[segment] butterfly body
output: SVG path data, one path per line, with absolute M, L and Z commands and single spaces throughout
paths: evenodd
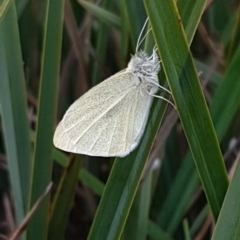
M 127 155 L 136 148 L 142 136 L 146 125 L 153 96 L 157 92 L 159 87 L 157 75 L 160 69 L 159 59 L 154 49 L 153 54 L 149 57 L 142 51 L 137 52 L 131 59 L 126 69 L 112 76 L 91 89 L 71 105 L 65 114 L 62 120 L 59 124 L 54 135 L 54 145 L 59 148 L 65 151 L 95 156 L 116 156 L 123 157 Z

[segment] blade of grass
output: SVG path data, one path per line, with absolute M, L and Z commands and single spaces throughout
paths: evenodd
M 185 240 L 191 240 L 189 226 L 188 220 L 186 219 L 184 219 L 183 223 L 184 237 Z
M 88 1 L 82 0 L 77 0 L 79 4 L 94 15 L 99 19 L 106 23 L 108 25 L 112 27 L 117 27 L 120 25 L 120 21 L 119 17 L 118 17 L 112 13 Z
M 105 185 L 98 179 L 93 175 L 84 169 L 82 168 L 79 173 L 79 180 L 83 181 L 83 183 L 87 185 L 96 195 L 101 196 L 102 196 L 104 189 Z M 168 235 L 160 228 L 154 223 L 152 221 L 148 221 L 148 235 L 152 237 L 154 239 L 171 240 L 172 238 Z M 57 163 L 61 165 L 62 166 L 66 167 L 68 159 L 67 158 L 63 153 L 56 149 L 55 150 L 54 158 L 56 159 Z
M 240 63 L 240 47 L 239 45 L 234 55 L 222 82 L 220 84 L 214 96 L 211 106 L 211 113 L 216 131 L 219 139 L 222 139 L 231 121 L 233 116 L 237 109 L 240 103 L 239 98 L 240 84 L 238 84 L 240 79 L 238 68 Z M 228 104 L 225 104 L 226 100 L 228 101 Z M 224 108 L 221 107 L 224 106 Z
M 191 226 L 190 232 L 191 236 L 195 236 L 197 232 L 201 227 L 202 225 L 203 227 L 204 221 L 207 217 L 209 213 L 209 209 L 208 205 L 205 205 L 201 211 L 195 219 Z
M 79 180 L 83 181 L 83 183 L 87 186 L 91 188 L 94 193 L 100 196 L 102 195 L 104 188 L 104 184 L 98 180 L 95 176 L 88 172 L 86 169 L 82 168 L 79 173 L 78 178 L 79 176 Z M 68 159 L 65 154 L 55 148 L 54 147 L 53 154 L 53 158 L 57 160 L 55 161 L 60 165 L 64 167 L 67 167 L 68 165 Z
M 30 138 L 27 114 L 27 106 L 25 84 L 19 34 L 18 27 L 18 23 L 14 1 L 3 1 L 0 10 L 0 64 L 1 80 L 0 95 L 1 115 L 2 115 L 6 149 L 8 158 L 8 163 L 13 196 L 17 220 L 17 224 L 20 224 L 27 212 L 31 171 L 31 159 Z
M 28 3 L 28 0 L 17 0 L 19 1 L 15 1 L 16 5 L 16 7 L 18 19 L 20 18 L 24 10 Z
M 169 232 L 173 233 L 180 222 L 182 216 L 186 208 L 188 203 L 193 195 L 197 186 L 199 182 L 199 178 L 197 173 L 193 162 L 190 153 L 188 153 L 184 160 L 182 165 L 172 185 L 164 203 L 162 209 L 159 213 L 158 220 L 161 226 Z M 235 80 L 239 78 L 238 69 L 240 62 L 240 46 L 234 56 L 223 79 L 216 92 L 214 96 L 210 110 L 215 127 L 218 138 L 221 141 L 229 126 L 233 117 L 237 110 L 239 105 L 240 105 L 240 101 L 238 93 L 240 92 L 240 81 Z M 230 106 L 226 107 L 226 111 L 222 106 L 227 98 Z
M 157 220 L 158 224 L 169 233 L 173 234 L 180 222 L 184 212 L 199 183 L 199 178 L 191 155 L 189 151 L 189 153 L 185 158 L 186 160 L 182 164 L 171 186 L 166 198 L 158 215 Z
M 120 66 L 122 69 L 125 68 L 126 64 L 126 62 L 129 56 L 128 55 L 128 45 L 130 36 L 129 32 L 128 21 L 127 17 L 128 18 L 127 10 L 125 6 L 125 1 L 123 0 L 121 2 L 120 0 L 121 16 L 121 21 L 120 30 L 121 40 L 120 57 Z
M 35 212 L 38 208 L 38 207 L 46 196 L 50 191 L 52 187 L 52 183 L 50 183 L 47 187 L 43 194 L 42 194 L 33 206 L 29 211 L 26 216 L 23 220 L 22 222 L 18 227 L 8 239 L 11 240 L 19 239 L 19 238 L 22 234 L 26 228 L 28 224 Z
M 97 58 L 101 61 L 102 65 L 105 59 L 105 58 L 108 42 L 109 30 L 110 30 L 108 26 L 106 24 L 102 23 L 101 22 L 98 31 L 98 33 L 96 43 L 97 41 L 96 48 L 96 54 Z M 97 84 L 104 79 L 103 78 L 103 77 L 100 70 L 101 65 L 99 65 L 98 61 L 94 61 L 94 63 L 92 73 L 92 84 L 93 86 Z M 105 8 L 103 9 L 108 9 L 111 7 L 112 3 L 112 1 L 110 0 L 106 0 L 102 2 L 101 7 Z
M 163 231 L 162 230 L 157 224 L 152 221 L 149 221 L 148 224 L 148 233 L 150 237 L 154 240 L 173 240 L 173 238 L 172 237 L 168 235 Z
M 160 0 L 162 1 L 145 1 L 146 6 L 149 16 L 155 38 L 158 46 L 166 75 L 169 82 L 183 127 L 197 167 L 211 210 L 216 221 L 225 195 L 228 184 L 226 171 L 224 167 L 221 153 L 209 114 L 200 86 L 196 72 L 183 29 L 181 20 L 177 10 L 175 1 Z M 177 44 L 175 39 L 178 39 Z
M 139 34 L 140 34 L 141 30 L 146 19 L 146 15 L 142 1 L 134 0 L 131 1 L 127 0 L 122 0 L 125 7 L 126 13 L 127 11 L 127 16 L 126 16 L 132 40 L 133 47 L 135 48 Z
M 138 148 L 126 157 L 124 159 L 118 158 L 115 161 L 98 208 L 88 239 L 95 239 L 99 238 L 106 239 L 118 239 L 120 236 L 124 226 L 129 211 L 136 192 L 142 171 L 156 133 L 156 130 L 159 126 L 159 120 L 163 115 L 164 107 L 160 105 L 153 105 L 154 111 L 151 116 L 145 132 L 144 137 L 140 143 Z
M 239 162 L 238 163 L 233 177 L 229 187 L 218 219 L 215 230 L 211 239 L 214 240 L 225 240 L 229 239 L 234 240 L 238 240 L 240 236 L 240 203 L 239 198 L 240 200 L 240 190 L 239 186 L 240 178 L 240 160 L 239 156 L 237 160 Z
M 172 232 L 176 227 L 179 223 L 179 216 L 181 216 L 185 208 L 189 198 L 191 197 L 199 182 L 198 180 L 198 176 L 192 176 L 192 172 L 195 171 L 195 167 L 192 163 L 192 168 L 189 168 L 189 164 L 185 164 L 182 168 L 180 177 L 176 179 L 174 188 L 170 188 L 170 192 L 163 208 L 159 215 L 159 221 L 161 222 L 161 226 L 167 227 L 168 231 Z M 191 44 L 194 35 L 199 21 L 203 12 L 206 1 L 177 0 L 177 3 L 179 11 L 189 43 Z M 179 188 L 179 191 L 174 191 L 180 187 L 182 182 L 183 188 Z M 184 187 L 189 183 L 189 189 Z M 190 177 L 194 181 L 188 181 Z M 178 196 L 182 196 L 181 200 Z M 179 201 L 176 202 L 177 198 Z M 201 68 L 202 70 L 202 63 Z M 172 204 L 171 206 L 170 201 Z M 161 202 L 157 200 L 156 201 Z
M 141 240 L 145 240 L 147 236 L 148 222 L 149 211 L 150 205 L 151 192 L 152 178 L 152 169 L 151 172 L 150 172 L 145 180 L 139 188 L 131 208 L 123 233 L 122 239 L 127 240 L 131 240 L 136 239 Z
M 55 194 L 55 198 L 53 202 L 51 212 L 52 212 L 50 222 L 49 224 L 48 237 L 49 240 L 61 239 L 64 234 L 69 217 L 69 213 L 73 203 L 75 192 L 77 186 L 78 178 L 78 174 L 82 165 L 82 156 L 81 155 L 77 156 L 72 156 L 74 159 L 70 159 L 69 166 L 65 168 L 58 187 L 57 193 Z
M 47 4 L 46 24 L 44 38 L 41 78 L 39 97 L 38 116 L 36 136 L 34 158 L 34 163 L 31 191 L 31 206 L 36 201 L 51 180 L 52 164 L 52 142 L 55 119 L 56 99 L 60 65 L 62 31 L 63 9 L 63 1 L 49 0 Z M 40 206 L 29 225 L 27 232 L 28 239 L 40 239 L 42 240 L 47 238 L 48 209 L 49 197 L 47 197 Z M 36 234 L 36 229 L 38 229 L 38 234 Z
M 95 222 L 98 222 L 93 225 L 94 231 L 92 234 L 93 230 L 90 234 L 89 239 L 96 237 L 97 235 L 101 233 L 106 234 L 104 233 L 109 234 L 108 237 L 112 237 L 113 238 L 119 236 L 119 234 L 122 228 L 123 222 L 121 221 L 125 221 L 124 216 L 123 216 L 121 220 L 116 218 L 116 222 L 120 223 L 115 225 L 117 226 L 112 225 L 112 231 L 107 225 L 106 221 L 104 221 L 100 222 L 100 217 L 99 220 L 95 217 Z M 105 204 L 106 199 L 104 199 L 105 194 L 106 196 L 111 193 L 112 195 L 112 190 L 110 186 L 109 189 L 106 189 L 104 194 L 98 211 L 98 215 L 101 216 L 101 214 L 103 214 L 104 210 L 110 204 L 106 203 Z M 119 161 L 118 165 L 120 165 L 119 169 L 118 169 L 121 174 L 121 171 L 126 171 L 127 167 L 122 165 Z M 126 208 L 129 208 L 130 204 L 126 201 L 124 200 L 120 200 L 118 205 L 126 204 Z M 123 214 L 120 210 L 122 209 L 115 210 L 117 206 L 112 209 L 112 213 L 109 214 L 115 214 L 114 211 L 116 211 L 116 215 Z M 113 176 L 112 179 L 110 178 L 109 182 L 114 182 L 114 178 L 119 180 L 116 172 L 116 176 Z M 111 200 L 114 202 L 118 201 L 118 200 L 121 195 L 118 194 L 118 199 L 117 197 Z M 113 168 L 112 173 L 118 170 Z M 126 178 L 125 176 L 122 180 L 122 182 L 127 179 Z M 129 196 L 128 200 L 132 198 L 134 196 Z M 128 168 L 133 168 L 133 167 L 129 165 Z M 157 106 L 158 106 L 159 102 L 157 104 L 155 101 L 156 106 Z M 161 116 L 157 121 L 159 121 L 160 123 L 160 121 Z M 111 217 L 107 217 L 111 220 L 112 222 Z M 125 210 L 129 212 L 129 209 Z M 157 107 L 154 109 L 156 110 L 158 108 Z M 106 225 L 103 224 L 106 223 Z M 128 185 L 130 184 L 125 184 Z M 116 195 L 115 193 L 114 196 Z
M 234 26 L 231 28 L 233 29 L 232 32 L 228 48 L 227 55 L 227 62 L 229 62 L 236 51 L 239 45 L 240 33 L 240 5 L 238 5 L 238 9 L 236 11 L 236 15 L 237 15 L 234 19 Z
M 79 179 L 81 179 L 85 185 L 89 187 L 94 193 L 100 196 L 101 196 L 104 190 L 104 184 L 100 181 L 93 175 L 86 170 L 82 168 L 79 174 Z
M 0 16 L 1 22 L 3 18 L 4 20 L 4 16 L 8 11 L 8 9 L 12 3 L 12 1 L 10 0 L 2 0 L 0 6 Z
M 153 142 L 165 111 L 166 103 L 155 99 L 152 106 L 148 123 L 145 131 L 144 136 L 136 150 L 124 158 L 117 158 L 115 161 L 98 208 L 88 239 L 90 240 L 99 238 L 106 239 L 119 239 L 121 235 L 124 226 L 133 201 L 140 180 L 141 174 Z M 146 49 L 150 49 L 147 45 Z M 152 35 L 148 35 L 149 38 Z
M 203 13 L 206 2 L 205 0 L 198 1 L 184 0 L 178 0 L 177 3 L 178 8 L 185 31 L 185 33 L 189 43 L 191 43 L 193 39 L 195 33 L 199 22 Z

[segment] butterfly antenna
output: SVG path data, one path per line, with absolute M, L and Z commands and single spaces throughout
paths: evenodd
M 148 82 L 153 84 L 159 88 L 163 90 L 169 94 L 172 95 L 172 93 L 166 88 L 160 85 L 154 81 L 150 79 L 148 79 Z
M 163 100 L 170 104 L 177 110 L 176 106 L 170 101 L 167 99 L 161 96 L 155 95 L 150 95 L 152 96 Z
M 157 86 L 161 89 L 165 91 L 171 95 L 173 94 L 166 88 L 158 84 L 155 85 Z
M 140 46 L 143 41 L 144 41 L 148 34 L 152 29 L 151 27 L 149 30 L 148 28 L 148 30 L 140 42 L 139 41 L 139 45 L 138 48 Z
M 149 18 L 147 16 L 147 18 L 140 33 L 138 38 L 136 48 L 136 52 L 137 52 L 140 45 L 142 41 L 140 41 L 142 35 L 147 23 L 148 23 Z
M 158 98 L 163 100 L 169 103 L 170 104 L 177 110 L 176 106 L 170 101 L 167 99 L 161 96 L 156 95 L 152 94 L 148 94 L 150 93 L 148 92 L 147 91 L 145 88 L 142 89 L 150 96 Z M 168 93 L 169 91 L 161 86 L 160 87 L 162 88 L 166 90 L 167 90 Z

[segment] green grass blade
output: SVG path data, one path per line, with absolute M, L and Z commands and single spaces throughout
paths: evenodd
M 212 237 L 212 240 L 238 240 L 240 237 L 240 200 L 239 202 L 240 196 L 240 190 L 239 186 L 240 178 L 240 160 L 238 156 L 237 163 L 238 161 L 237 166 L 235 170 L 234 175 L 231 182 L 227 192 L 216 226 L 215 230 Z
M 128 52 L 128 46 L 130 34 L 129 33 L 129 29 L 128 14 L 127 14 L 128 12 L 125 5 L 125 1 L 123 0 L 120 2 L 121 20 L 120 30 L 121 40 L 120 57 L 120 66 L 122 69 L 126 67 L 126 62 L 129 57 Z
M 194 66 L 182 25 L 181 20 L 174 1 L 160 0 L 162 1 L 145 1 L 147 9 L 153 30 L 154 35 L 159 49 L 165 72 L 171 88 L 181 121 L 198 170 L 209 203 L 213 214 L 214 218 L 217 219 L 224 198 L 228 183 L 226 171 L 223 164 L 223 160 L 207 107 L 199 84 L 196 70 Z
M 82 168 L 79 174 L 79 179 L 87 186 L 97 195 L 101 196 L 104 190 L 105 185 L 97 178 L 86 170 Z
M 46 23 L 42 63 L 41 84 L 39 95 L 39 99 L 38 116 L 35 147 L 33 175 L 32 179 L 31 194 L 31 204 L 32 206 L 42 193 L 51 180 L 52 164 L 52 143 L 55 119 L 56 99 L 60 65 L 62 31 L 63 9 L 63 1 L 49 0 L 47 6 Z M 49 200 L 48 196 L 42 203 L 36 212 L 28 228 L 27 235 L 28 233 L 28 239 L 40 239 L 42 240 L 47 238 L 48 208 Z M 38 234 L 36 234 L 36 229 L 38 229 Z
M 169 233 L 173 234 L 180 222 L 184 212 L 188 204 L 196 189 L 199 184 L 199 178 L 195 168 L 195 166 L 190 152 L 187 156 L 174 180 L 173 184 L 172 184 L 169 192 L 163 204 L 161 211 L 159 212 L 157 221 L 159 225 Z
M 87 186 L 96 194 L 100 196 L 102 195 L 105 185 L 98 179 L 93 175 L 83 168 L 82 167 L 78 175 L 80 181 L 81 180 Z M 53 153 L 53 157 L 56 161 L 57 163 L 63 167 L 68 167 L 68 159 L 66 155 L 60 151 L 55 148 L 54 147 Z
M 150 205 L 152 178 L 152 170 L 139 188 L 131 208 L 125 227 L 123 234 L 122 239 L 127 240 L 131 240 L 136 239 L 141 240 L 145 240 L 147 236 L 148 222 L 148 220 Z
M 28 0 L 15 0 L 17 13 L 18 19 L 20 18 L 24 10 L 28 3 Z
M 88 239 L 95 239 L 99 237 L 103 239 L 116 239 L 120 238 L 136 192 L 137 190 L 143 168 L 158 129 L 165 111 L 166 103 L 155 99 L 152 106 L 148 123 L 145 131 L 144 136 L 136 150 L 124 158 L 117 158 L 115 161 L 109 177 L 94 220 Z
M 124 158 L 117 158 L 115 161 L 99 205 L 88 239 L 90 240 L 99 238 L 106 239 L 118 239 L 120 236 L 122 231 L 133 201 L 144 165 L 156 133 L 156 129 L 158 129 L 160 123 L 159 118 L 161 119 L 163 115 L 164 109 L 162 102 L 160 101 L 153 106 L 154 111 L 151 116 L 145 132 L 144 137 L 140 143 L 138 148 L 126 157 Z
M 69 217 L 70 211 L 74 200 L 75 192 L 77 186 L 78 180 L 78 174 L 82 164 L 82 156 L 81 155 L 73 157 L 75 159 L 71 159 L 68 167 L 64 169 L 64 172 L 61 179 L 59 184 L 57 193 L 55 195 L 55 199 L 53 202 L 51 211 L 52 213 L 49 225 L 48 238 L 50 240 L 61 239 L 64 234 Z
M 211 109 L 211 113 L 216 131 L 219 139 L 222 139 L 232 119 L 233 114 L 235 113 L 240 103 L 239 98 L 240 86 L 239 82 L 240 82 L 239 68 L 240 60 L 240 45 L 238 48 L 232 60 L 224 77 L 224 80 L 220 83 L 219 87 L 216 92 L 212 102 Z M 224 103 L 228 100 L 228 104 Z
M 79 180 L 80 180 L 93 191 L 96 195 L 101 196 L 102 196 L 104 189 L 105 185 L 98 179 L 93 175 L 84 169 L 82 168 L 79 173 Z M 172 238 L 168 235 L 160 228 L 154 223 L 152 221 L 148 221 L 148 235 L 152 237 L 154 239 L 171 240 Z M 56 149 L 54 156 L 55 160 L 56 158 L 57 163 L 66 168 L 68 159 L 67 158 L 63 153 Z M 147 196 L 149 195 L 145 194 L 143 195 Z M 145 219 L 141 219 L 144 220 L 145 222 Z
M 79 4 L 83 7 L 90 12 L 99 19 L 106 23 L 108 25 L 113 27 L 117 27 L 120 25 L 120 21 L 119 17 L 118 17 L 112 13 L 88 1 L 82 0 L 78 0 Z
M 125 9 L 127 13 L 126 15 L 130 33 L 131 35 L 133 46 L 135 48 L 139 34 L 140 34 L 141 30 L 146 19 L 146 15 L 142 1 L 134 0 L 131 1 L 127 0 L 122 0 L 125 7 Z
M 152 221 L 149 221 L 148 224 L 148 233 L 151 238 L 151 239 L 156 240 L 173 240 L 173 238 L 167 234 L 160 228 L 159 227 L 157 224 Z
M 169 232 L 174 232 L 179 223 L 182 216 L 199 182 L 199 178 L 192 159 L 190 155 L 191 154 L 187 154 L 179 171 L 174 181 L 163 205 L 163 207 L 159 214 L 159 221 L 161 226 Z M 214 96 L 210 110 L 212 117 L 216 130 L 217 135 L 220 141 L 221 141 L 228 128 L 231 123 L 233 117 L 237 110 L 240 103 L 239 93 L 240 91 L 240 81 L 235 80 L 239 78 L 238 70 L 240 63 L 240 46 L 235 54 L 221 83 Z M 228 99 L 229 106 L 226 106 L 227 114 L 221 114 L 226 111 L 222 107 L 226 99 Z M 183 195 L 183 191 L 189 194 Z M 177 211 L 172 211 L 174 209 Z M 164 220 L 168 219 L 168 221 Z
M 197 1 L 187 0 L 178 0 L 177 3 L 178 8 L 185 31 L 185 33 L 189 43 L 191 43 L 193 39 L 195 33 L 199 22 L 203 13 L 205 4 L 207 2 L 204 0 Z
M 194 236 L 201 227 L 209 214 L 209 209 L 208 205 L 205 205 L 201 211 L 195 219 L 191 226 L 190 232 L 191 236 Z
M 31 159 L 30 138 L 27 114 L 27 106 L 25 84 L 23 69 L 21 49 L 15 5 L 14 1 L 4 1 L 1 6 L 0 11 L 0 72 L 1 77 L 0 96 L 1 116 L 2 115 L 6 149 L 8 158 L 8 163 L 14 203 L 16 212 L 17 224 L 20 224 L 24 216 L 27 212 L 31 171 Z
M 184 219 L 183 223 L 184 237 L 185 240 L 191 240 L 189 227 L 189 223 L 188 223 L 187 219 Z
M 97 59 L 98 60 L 94 62 L 92 73 L 92 84 L 93 86 L 97 84 L 104 79 L 104 77 L 100 69 L 104 62 L 107 48 L 108 44 L 109 28 L 105 23 L 100 23 L 99 29 L 98 30 L 96 44 L 96 48 L 95 52 Z M 111 6 L 112 5 L 112 1 L 110 0 L 104 0 L 101 6 L 102 7 L 105 9 L 109 9 Z M 99 61 L 101 61 L 101 64 L 99 64 Z
M 10 0 L 2 0 L 0 6 L 0 21 L 1 21 L 3 20 L 6 13 L 8 13 L 8 9 L 12 4 L 13 2 Z

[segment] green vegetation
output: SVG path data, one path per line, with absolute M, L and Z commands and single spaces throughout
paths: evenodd
M 212 1 L 200 0 L 123 0 L 119 1 L 53 0 L 36 1 L 18 0 L 1 0 L 0 5 L 0 239 L 45 240 L 79 239 L 98 240 L 146 240 L 188 240 L 193 239 L 240 240 L 240 176 L 239 153 L 240 56 L 240 6 L 237 1 L 219 0 Z M 177 111 L 162 100 L 154 99 L 145 131 L 138 147 L 126 157 L 113 159 L 70 154 L 61 151 L 53 147 L 53 136 L 56 126 L 71 103 L 91 87 L 126 67 L 130 57 L 134 53 L 139 34 L 147 17 L 149 18 L 148 26 L 151 30 L 141 48 L 150 55 L 155 44 L 161 59 L 160 84 L 170 89 L 172 93 L 171 101 L 176 105 Z

